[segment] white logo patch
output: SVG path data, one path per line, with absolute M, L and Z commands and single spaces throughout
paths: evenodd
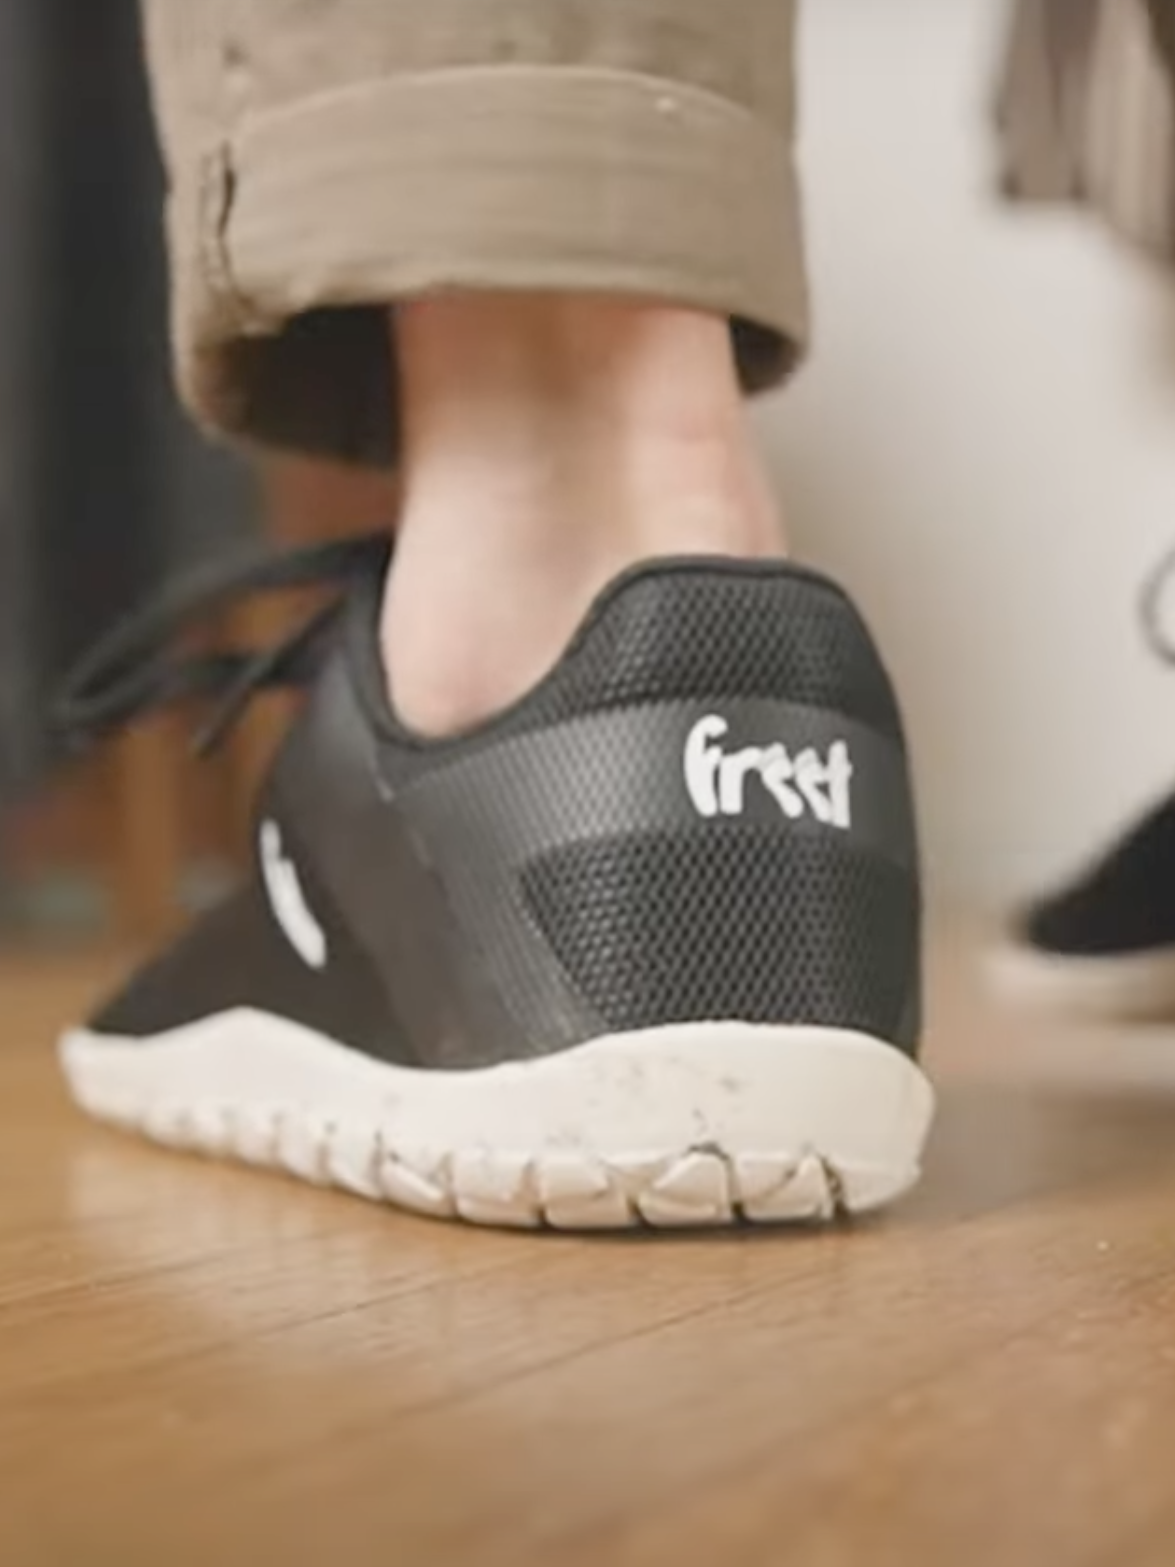
M 852 825 L 850 787 L 854 769 L 846 741 L 833 742 L 824 756 L 812 746 L 793 755 L 781 742 L 724 753 L 719 743 L 729 731 L 729 723 L 719 715 L 708 715 L 697 722 L 687 738 L 683 760 L 686 786 L 695 809 L 705 818 L 740 816 L 744 810 L 748 777 L 756 777 L 789 820 L 799 820 L 809 814 L 824 825 L 847 831 Z
M 308 906 L 296 868 L 285 852 L 279 827 L 273 820 L 266 820 L 261 826 L 259 840 L 261 871 L 274 916 L 293 948 L 306 965 L 314 969 L 324 969 L 327 959 L 327 945 L 325 932 Z

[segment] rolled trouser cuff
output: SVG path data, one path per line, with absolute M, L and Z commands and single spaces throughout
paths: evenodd
M 730 317 L 742 379 L 749 390 L 767 386 L 784 376 L 806 337 L 807 308 L 797 183 L 789 142 L 779 128 L 713 92 L 647 75 L 595 68 L 497 65 L 437 71 L 350 87 L 245 119 L 228 143 L 205 156 L 195 190 L 175 189 L 172 206 L 176 338 L 182 385 L 199 417 L 230 435 L 356 461 L 387 462 L 394 456 L 396 417 L 386 306 L 400 299 L 446 290 L 532 290 L 623 295 L 698 308 Z

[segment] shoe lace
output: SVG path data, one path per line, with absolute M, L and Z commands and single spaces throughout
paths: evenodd
M 197 754 L 209 753 L 231 731 L 254 696 L 264 690 L 299 688 L 309 683 L 322 665 L 351 582 L 384 568 L 390 548 L 386 534 L 371 534 L 278 552 L 253 553 L 198 569 L 161 594 L 157 601 L 125 617 L 86 654 L 67 678 L 53 708 L 53 728 L 64 750 L 71 753 L 86 751 L 111 734 L 156 710 L 192 699 L 211 701 L 213 710 L 192 739 Z M 176 653 L 170 650 L 183 632 L 253 595 L 334 584 L 340 590 L 270 647 L 236 646 Z

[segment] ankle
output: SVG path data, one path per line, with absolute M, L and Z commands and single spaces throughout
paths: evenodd
M 500 512 L 568 537 L 578 522 L 596 536 L 612 523 L 626 533 L 674 531 L 686 517 L 685 532 L 716 533 L 715 548 L 734 547 L 740 538 L 753 552 L 779 549 L 778 521 L 746 425 L 727 326 L 721 319 L 686 310 L 603 298 L 467 295 L 419 301 L 402 308 L 396 322 L 403 386 L 406 525 L 472 499 L 478 519 Z
M 775 505 L 746 427 L 726 323 L 688 311 L 599 299 L 465 296 L 410 304 L 396 316 L 403 391 L 404 504 L 387 602 L 384 642 L 391 686 L 400 711 L 421 729 L 441 732 L 475 721 L 520 695 L 553 664 L 594 595 L 612 577 L 638 560 L 678 554 L 772 555 L 783 545 Z

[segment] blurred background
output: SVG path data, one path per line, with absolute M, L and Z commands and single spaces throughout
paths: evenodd
M 1175 677 L 1145 647 L 1136 612 L 1140 583 L 1175 539 L 1175 282 L 1169 269 L 1118 237 L 1175 144 L 1169 106 L 1142 90 L 1157 70 L 1144 7 L 1129 0 L 1103 8 L 1117 35 L 1099 134 L 1115 174 L 1110 226 L 1079 206 L 1012 204 L 999 199 L 1001 161 L 992 121 L 1012 7 L 986 0 L 816 0 L 805 8 L 802 110 L 812 269 L 816 292 L 816 353 L 794 388 L 763 411 L 763 427 L 803 550 L 847 579 L 869 609 L 895 668 L 917 751 L 929 868 L 942 898 L 995 907 L 1071 868 L 1118 829 L 1139 803 L 1175 784 Z M 1062 0 L 1050 10 L 1078 27 L 1088 0 Z M 1158 184 L 1167 225 L 1172 189 Z
M 817 352 L 797 384 L 756 411 L 803 555 L 846 577 L 872 616 L 904 692 L 920 773 L 929 866 L 939 897 L 954 904 L 997 906 L 1067 868 L 1175 774 L 1175 679 L 1146 652 L 1133 612 L 1140 579 L 1175 536 L 1175 317 L 1170 276 L 1074 206 L 1030 207 L 1003 201 L 992 110 L 1009 9 L 983 0 L 809 0 L 804 21 L 803 144 L 817 313 Z M 0 603 L 0 789 L 9 801 L 0 838 L 0 927 L 10 939 L 157 935 L 232 876 L 249 789 L 281 720 L 271 708 L 253 717 L 216 762 L 190 766 L 183 714 L 153 724 L 82 767 L 55 767 L 44 726 L 48 697 L 68 660 L 164 577 L 253 533 L 289 540 L 372 524 L 390 510 L 383 485 L 296 463 L 254 468 L 203 443 L 178 413 L 168 377 L 159 175 L 131 0 L 87 6 L 43 0 L 0 8 Z
M 384 483 L 297 461 L 251 462 L 205 441 L 177 407 L 168 362 L 166 268 L 161 221 L 164 184 L 153 130 L 135 0 L 80 6 L 61 0 L 22 0 L 0 11 L 0 673 L 0 940 L 155 939 L 222 890 L 240 856 L 249 794 L 284 720 L 272 707 L 254 714 L 214 764 L 192 766 L 189 754 L 190 714 L 157 719 L 80 765 L 56 754 L 49 719 L 52 697 L 73 661 L 119 618 L 190 567 L 267 534 L 279 543 L 372 526 L 389 514 Z M 251 609 L 234 632 L 266 638 L 294 605 Z

